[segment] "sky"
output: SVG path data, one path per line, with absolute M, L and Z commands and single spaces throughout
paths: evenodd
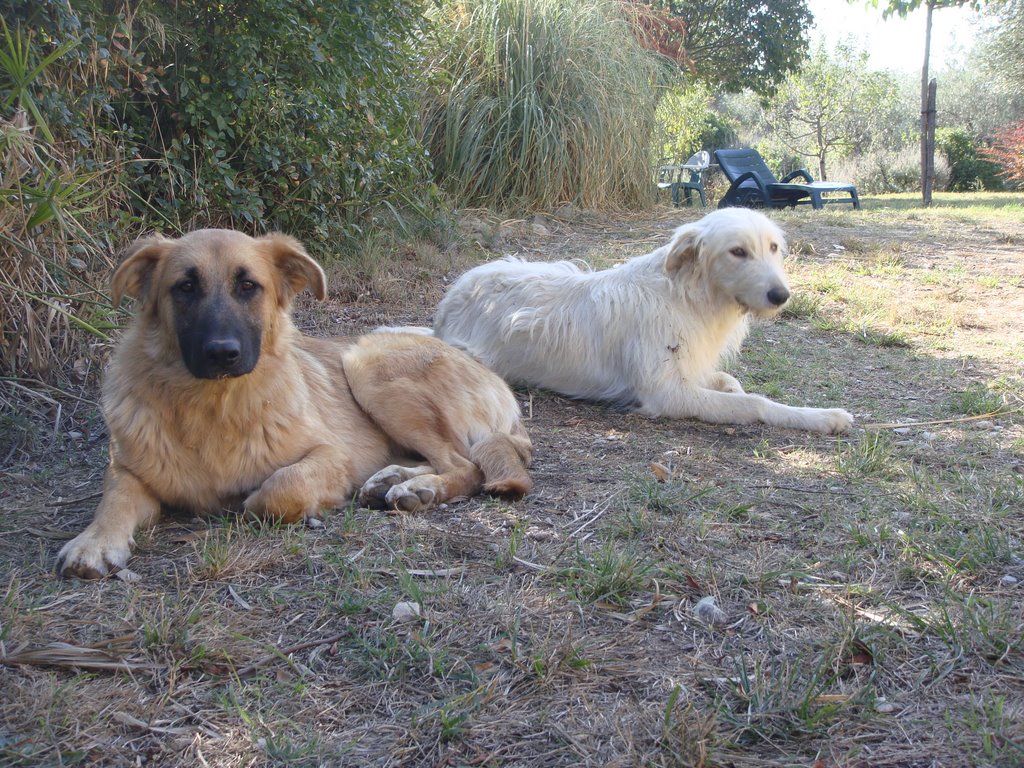
M 923 62 L 926 13 L 920 8 L 905 19 L 894 16 L 883 20 L 881 10 L 868 7 L 864 0 L 855 0 L 851 3 L 841 0 L 809 0 L 808 5 L 815 18 L 816 26 L 811 33 L 812 43 L 823 37 L 828 47 L 851 39 L 856 47 L 866 49 L 870 55 L 870 66 L 874 69 L 920 73 Z M 930 69 L 938 72 L 946 65 L 962 61 L 974 42 L 977 14 L 961 8 L 937 9 L 933 14 L 932 46 Z

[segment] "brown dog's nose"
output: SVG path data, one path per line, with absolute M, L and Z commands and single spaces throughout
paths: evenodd
M 203 350 L 206 361 L 212 365 L 223 367 L 229 367 L 235 364 L 239 360 L 241 353 L 241 346 L 239 341 L 235 339 L 218 339 L 208 341 L 204 346 Z
M 790 291 L 783 287 L 777 286 L 768 291 L 767 296 L 769 302 L 773 305 L 777 307 L 781 306 L 787 302 L 790 296 Z

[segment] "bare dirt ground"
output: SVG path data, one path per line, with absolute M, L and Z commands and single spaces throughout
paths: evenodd
M 56 550 L 90 520 L 101 486 L 107 439 L 89 391 L 62 405 L 57 436 L 40 437 L 14 452 L 0 475 L 0 562 L 5 573 L 0 611 L 0 765 L 683 766 L 1008 766 L 1024 764 L 1024 418 L 1024 218 L 1019 197 L 1010 206 L 921 210 L 869 204 L 865 211 L 798 211 L 777 215 L 790 238 L 794 300 L 779 320 L 757 326 L 731 371 L 750 389 L 795 405 L 843 406 L 855 414 L 859 427 L 842 439 L 756 426 L 725 427 L 645 418 L 536 391 L 518 391 L 535 445 L 535 491 L 519 503 L 471 499 L 410 518 L 353 508 L 334 512 L 320 530 L 220 519 L 169 518 L 140 538 L 129 574 L 97 583 L 58 580 L 51 571 Z M 576 212 L 505 223 L 482 212 L 461 217 L 459 248 L 420 243 L 389 256 L 388 264 L 334 268 L 330 301 L 299 307 L 300 322 L 310 333 L 352 333 L 380 324 L 427 323 L 445 284 L 473 263 L 511 252 L 537 259 L 580 258 L 602 267 L 655 248 L 696 212 L 660 209 L 644 217 L 603 218 Z

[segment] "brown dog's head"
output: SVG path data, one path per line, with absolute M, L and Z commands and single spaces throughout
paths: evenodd
M 294 238 L 275 233 L 258 239 L 230 230 L 209 229 L 196 231 L 176 240 L 153 238 L 138 241 L 131 249 L 113 277 L 112 298 L 116 306 L 125 294 L 138 299 L 140 320 L 159 332 L 179 350 L 182 361 L 192 375 L 201 379 L 217 379 L 244 375 L 255 369 L 263 345 L 274 337 L 274 331 L 288 311 L 293 297 L 307 286 L 319 300 L 326 296 L 326 279 L 323 271 Z

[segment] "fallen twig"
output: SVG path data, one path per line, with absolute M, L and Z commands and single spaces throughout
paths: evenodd
M 350 630 L 345 630 L 332 636 L 303 642 L 286 648 L 278 649 L 274 652 L 236 670 L 235 674 L 240 678 L 256 671 L 266 665 L 289 656 L 300 651 L 322 645 L 330 645 L 351 635 Z
M 905 427 L 929 426 L 977 421 L 1020 412 L 1021 408 L 995 410 L 984 414 L 937 420 L 930 420 L 906 422 L 872 423 L 859 425 L 864 429 L 889 429 Z

